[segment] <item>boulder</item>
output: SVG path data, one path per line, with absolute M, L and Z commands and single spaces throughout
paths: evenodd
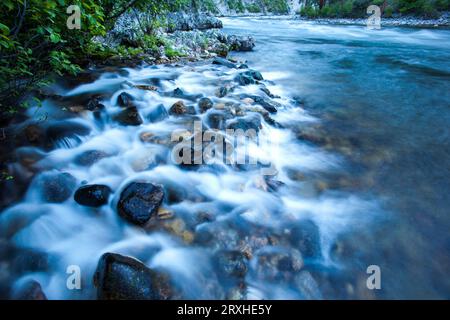
M 167 300 L 173 297 L 173 293 L 168 276 L 162 273 L 153 270 L 147 267 L 137 259 L 113 253 L 105 253 L 100 259 L 93 279 L 95 287 L 97 288 L 97 298 L 101 300 Z
M 172 13 L 167 16 L 168 20 L 168 32 L 172 33 L 176 31 L 187 31 L 198 30 L 219 29 L 223 28 L 223 24 L 221 20 L 213 16 L 205 14 L 187 14 L 180 12 Z
M 172 115 L 180 115 L 191 114 L 191 115 L 196 113 L 195 110 L 196 109 L 192 106 L 186 106 L 183 101 L 177 101 L 169 110 L 169 114 Z
M 229 60 L 224 58 L 223 58 L 218 57 L 214 58 L 212 63 L 218 65 L 224 66 L 232 69 L 237 68 L 237 65 Z
M 239 84 L 244 86 L 252 84 L 256 84 L 260 81 L 264 80 L 260 72 L 253 70 L 249 70 L 238 74 L 235 78 L 235 82 L 236 80 Z
M 202 113 L 204 113 L 213 107 L 213 103 L 211 99 L 207 98 L 201 98 L 198 103 L 199 111 Z
M 125 126 L 138 126 L 144 123 L 136 107 L 129 107 L 124 110 L 118 113 L 114 118 L 114 120 Z
M 133 224 L 141 226 L 145 225 L 152 216 L 156 214 L 164 198 L 164 190 L 162 186 L 151 183 L 139 182 L 131 182 L 122 192 L 117 206 L 118 214 L 124 219 Z
M 232 35 L 227 37 L 226 43 L 230 46 L 230 50 L 235 51 L 251 51 L 254 49 L 255 45 L 255 41 L 253 37 L 247 36 L 238 36 Z
M 105 106 L 100 102 L 99 98 L 95 97 L 91 99 L 90 99 L 87 104 L 86 107 L 87 110 L 92 111 L 101 111 L 105 109 Z
M 75 192 L 74 199 L 78 204 L 90 207 L 99 207 L 104 205 L 108 203 L 109 197 L 112 191 L 108 186 L 104 185 L 86 185 L 81 187 Z
M 134 99 L 132 95 L 126 92 L 122 92 L 118 97 L 117 100 L 117 104 L 122 107 L 132 107 L 133 105 L 133 101 Z
M 77 181 L 75 177 L 68 173 L 64 173 L 53 171 L 45 172 L 39 175 L 36 179 L 37 188 L 40 192 L 43 200 L 47 202 L 54 203 L 60 203 L 66 200 L 71 197 L 72 193 L 76 186 Z
M 34 280 L 29 280 L 24 283 L 20 284 L 17 288 L 14 289 L 11 298 L 14 300 L 47 300 L 47 298 L 41 287 L 40 283 Z
M 249 130 L 254 130 L 255 132 L 259 132 L 261 125 L 261 117 L 257 114 L 253 114 L 251 115 L 234 119 L 228 122 L 227 123 L 227 129 L 238 130 L 248 131 Z

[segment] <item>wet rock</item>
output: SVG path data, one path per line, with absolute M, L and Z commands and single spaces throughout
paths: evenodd
M 226 45 L 222 43 L 218 43 L 216 44 L 211 46 L 210 51 L 217 54 L 218 56 L 222 58 L 226 58 L 228 56 L 229 52 L 229 47 Z
M 188 94 L 179 88 L 176 88 L 170 96 L 177 98 L 186 100 L 195 101 L 202 97 L 202 95 L 198 94 L 199 95 L 192 94 Z
M 224 66 L 232 69 L 237 68 L 237 65 L 229 60 L 224 58 L 216 57 L 213 61 L 212 63 L 218 65 Z
M 87 104 L 86 109 L 90 111 L 101 111 L 105 109 L 105 106 L 100 102 L 99 98 L 95 97 L 91 99 L 90 99 Z
M 260 105 L 261 106 L 270 113 L 277 113 L 279 107 L 280 108 L 281 106 L 282 105 L 274 101 L 258 96 L 254 95 L 256 96 L 250 96 L 250 98 L 254 100 L 256 104 Z
M 53 123 L 48 127 L 46 133 L 49 140 L 54 141 L 69 137 L 86 136 L 90 134 L 91 128 L 77 121 L 72 121 L 61 121 Z
M 261 117 L 257 114 L 253 114 L 251 115 L 234 119 L 228 122 L 227 123 L 227 129 L 238 130 L 248 131 L 249 130 L 253 130 L 258 133 L 261 127 Z
M 45 143 L 46 135 L 45 130 L 40 126 L 36 124 L 31 124 L 24 128 L 23 132 L 26 139 L 29 144 L 33 145 L 41 145 Z
M 221 87 L 217 89 L 216 94 L 217 97 L 221 98 L 225 97 L 228 93 L 228 88 L 226 87 Z
M 270 92 L 270 90 L 265 87 L 262 87 L 260 90 L 263 92 L 269 97 L 273 99 L 277 98 L 281 98 L 280 97 L 275 95 Z
M 153 270 L 147 267 L 137 259 L 112 253 L 105 253 L 100 259 L 94 277 L 94 284 L 97 289 L 97 298 L 101 300 L 167 300 L 173 297 L 173 293 L 168 276 L 162 273 Z
M 169 116 L 169 114 L 164 106 L 164 105 L 161 104 L 156 107 L 149 113 L 147 117 L 150 122 L 153 123 L 159 122 L 164 120 L 165 119 Z
M 74 159 L 74 163 L 84 166 L 90 166 L 101 160 L 111 156 L 107 153 L 102 151 L 96 150 L 89 150 L 84 152 L 79 155 Z
M 117 114 L 114 118 L 114 120 L 125 126 L 138 126 L 144 123 L 136 107 L 128 107 L 128 108 L 124 110 Z
M 317 258 L 321 256 L 320 235 L 318 226 L 314 222 L 310 220 L 304 220 L 297 223 L 291 230 L 290 236 L 290 240 L 293 246 L 300 251 L 305 258 Z
M 122 192 L 117 207 L 119 215 L 126 220 L 131 223 L 142 226 L 146 224 L 151 217 L 156 214 L 164 198 L 164 191 L 162 186 L 150 183 L 140 182 L 131 182 Z
M 81 187 L 75 192 L 74 199 L 78 204 L 90 207 L 99 207 L 104 205 L 108 203 L 109 197 L 112 191 L 108 186 L 104 185 L 86 185 Z
M 213 260 L 215 269 L 220 277 L 231 278 L 244 278 L 247 273 L 248 269 L 248 262 L 246 256 L 241 252 L 237 250 L 220 250 L 214 255 Z
M 48 271 L 50 267 L 49 256 L 47 253 L 40 251 L 29 249 L 15 249 L 14 256 L 11 262 L 12 267 L 17 274 L 23 274 L 33 272 L 37 272 Z
M 117 99 L 117 103 L 119 106 L 127 108 L 128 107 L 132 107 L 133 105 L 133 101 L 134 99 L 132 95 L 126 92 L 122 92 L 118 97 Z
M 206 14 L 189 14 L 179 12 L 175 13 L 168 14 L 168 32 L 181 31 L 201 30 L 214 29 L 219 29 L 223 28 L 223 24 L 221 20 L 213 16 Z
M 183 115 L 188 113 L 188 109 L 184 103 L 183 101 L 177 101 L 169 110 L 169 114 L 172 115 Z
M 217 129 L 221 130 L 225 128 L 226 121 L 233 118 L 233 115 L 227 110 L 210 110 L 212 111 L 208 112 L 206 121 L 209 127 L 213 129 Z
M 257 83 L 260 81 L 264 80 L 264 79 L 260 72 L 253 70 L 248 70 L 237 75 L 235 79 L 240 85 L 244 86 Z
M 44 201 L 52 203 L 60 203 L 66 200 L 71 197 L 72 193 L 76 186 L 76 181 L 75 177 L 68 173 L 63 173 L 52 171 L 50 172 L 45 172 L 39 175 L 36 179 L 37 188 L 40 192 Z
M 207 98 L 201 98 L 199 101 L 198 106 L 201 113 L 204 113 L 213 107 L 213 103 L 211 99 Z
M 247 36 L 239 36 L 231 35 L 226 38 L 226 43 L 230 46 L 230 50 L 235 51 L 251 51 L 254 49 L 255 45 L 255 41 L 253 37 Z
M 45 294 L 42 289 L 41 285 L 37 281 L 33 280 L 29 280 L 22 284 L 17 288 L 13 291 L 11 299 L 16 300 L 47 300 L 47 298 Z
M 262 249 L 257 253 L 252 262 L 252 270 L 257 278 L 268 281 L 273 281 L 292 280 L 293 276 L 301 270 L 303 266 L 303 261 L 301 253 L 295 249 L 272 247 L 267 247 Z

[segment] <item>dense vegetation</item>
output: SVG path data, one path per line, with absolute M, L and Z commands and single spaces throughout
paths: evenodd
M 130 54 L 129 49 L 121 47 L 114 52 L 92 42 L 92 37 L 105 34 L 112 27 L 119 16 L 126 11 L 135 9 L 145 11 L 155 18 L 150 23 L 158 23 L 156 17 L 167 11 L 175 10 L 183 6 L 198 6 L 198 0 L 168 0 L 164 1 L 156 0 L 8 0 L 1 0 L 0 5 L 0 106 L 2 113 L 15 111 L 22 101 L 18 98 L 30 89 L 44 82 L 50 74 L 75 74 L 81 69 L 80 64 L 88 59 L 103 58 L 109 55 L 118 54 Z M 72 12 L 67 10 L 70 5 L 78 5 L 81 10 L 81 29 L 69 29 L 66 23 Z M 152 24 L 146 26 L 148 35 L 144 40 L 145 46 L 156 46 L 158 39 L 152 36 Z M 168 54 L 174 54 L 169 50 Z
M 254 13 L 266 13 L 285 14 L 289 12 L 288 1 L 284 0 L 256 0 L 248 2 L 249 1 L 245 2 L 241 0 L 225 0 L 225 3 L 229 9 L 238 13 L 243 13 L 247 12 Z
M 333 18 L 357 18 L 366 17 L 366 11 L 369 5 L 378 5 L 381 9 L 383 17 L 391 17 L 394 15 L 413 15 L 426 18 L 435 18 L 439 17 L 440 12 L 450 10 L 450 0 L 307 0 L 305 5 L 299 14 L 312 18 L 322 17 Z

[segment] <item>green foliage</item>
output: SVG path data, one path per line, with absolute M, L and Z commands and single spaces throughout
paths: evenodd
M 242 1 L 243 0 L 227 0 L 227 5 L 230 10 L 233 10 L 237 12 L 237 13 L 241 13 L 245 12 L 246 7 Z
M 280 14 L 285 14 L 289 12 L 289 8 L 288 3 L 286 0 L 264 0 L 262 1 L 268 12 L 270 12 Z
M 258 4 L 254 2 L 252 3 L 247 4 L 246 8 L 248 12 L 253 13 L 261 13 L 262 10 L 261 9 L 260 5 L 258 5 Z

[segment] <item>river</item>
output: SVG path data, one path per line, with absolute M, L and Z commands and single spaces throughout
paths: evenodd
M 293 20 L 257 18 L 224 18 L 225 32 L 232 34 L 250 34 L 257 40 L 255 51 L 230 54 L 262 73 L 264 81 L 238 86 L 235 79 L 247 69 L 230 68 L 208 62 L 131 68 L 94 70 L 91 76 L 77 83 L 61 81 L 50 88 L 59 98 L 48 98 L 42 104 L 28 109 L 28 115 L 39 120 L 54 144 L 51 148 L 17 147 L 17 163 L 12 164 L 20 176 L 33 176 L 32 182 L 22 200 L 0 214 L 0 258 L 5 259 L 0 284 L 11 282 L 13 289 L 32 279 L 38 281 L 48 299 L 92 299 L 99 296 L 92 280 L 101 255 L 110 252 L 137 258 L 150 268 L 167 273 L 180 297 L 192 299 L 369 299 L 450 298 L 450 237 L 449 193 L 450 187 L 450 31 L 437 29 L 385 28 L 370 30 L 360 26 L 321 25 Z M 215 130 L 239 126 L 256 128 L 261 141 L 247 140 L 244 150 L 236 148 L 235 152 L 259 159 L 257 164 L 228 164 L 218 161 L 198 166 L 179 166 L 173 160 L 173 133 L 185 129 L 179 136 L 196 137 L 194 121 Z M 143 227 L 127 222 L 118 214 L 125 189 L 136 180 L 162 185 L 164 196 L 158 215 Z M 92 208 L 75 201 L 73 194 L 78 187 L 95 184 L 110 189 L 112 194 L 99 206 Z M 269 114 L 257 106 L 255 95 L 275 101 L 278 111 Z M 193 114 L 165 114 L 180 99 L 190 106 Z M 373 266 L 378 267 L 381 287 L 374 289 L 367 285 Z M 103 105 L 94 104 L 92 110 L 79 110 L 79 104 L 94 98 Z M 213 108 L 203 110 L 199 103 L 200 96 L 211 97 Z M 67 281 L 74 270 L 81 275 L 80 285 L 70 286 Z M 119 100 L 132 99 L 133 108 L 124 109 Z M 261 163 L 269 164 L 276 170 L 267 176 Z M 131 271 L 127 269 L 120 281 L 126 281 Z

